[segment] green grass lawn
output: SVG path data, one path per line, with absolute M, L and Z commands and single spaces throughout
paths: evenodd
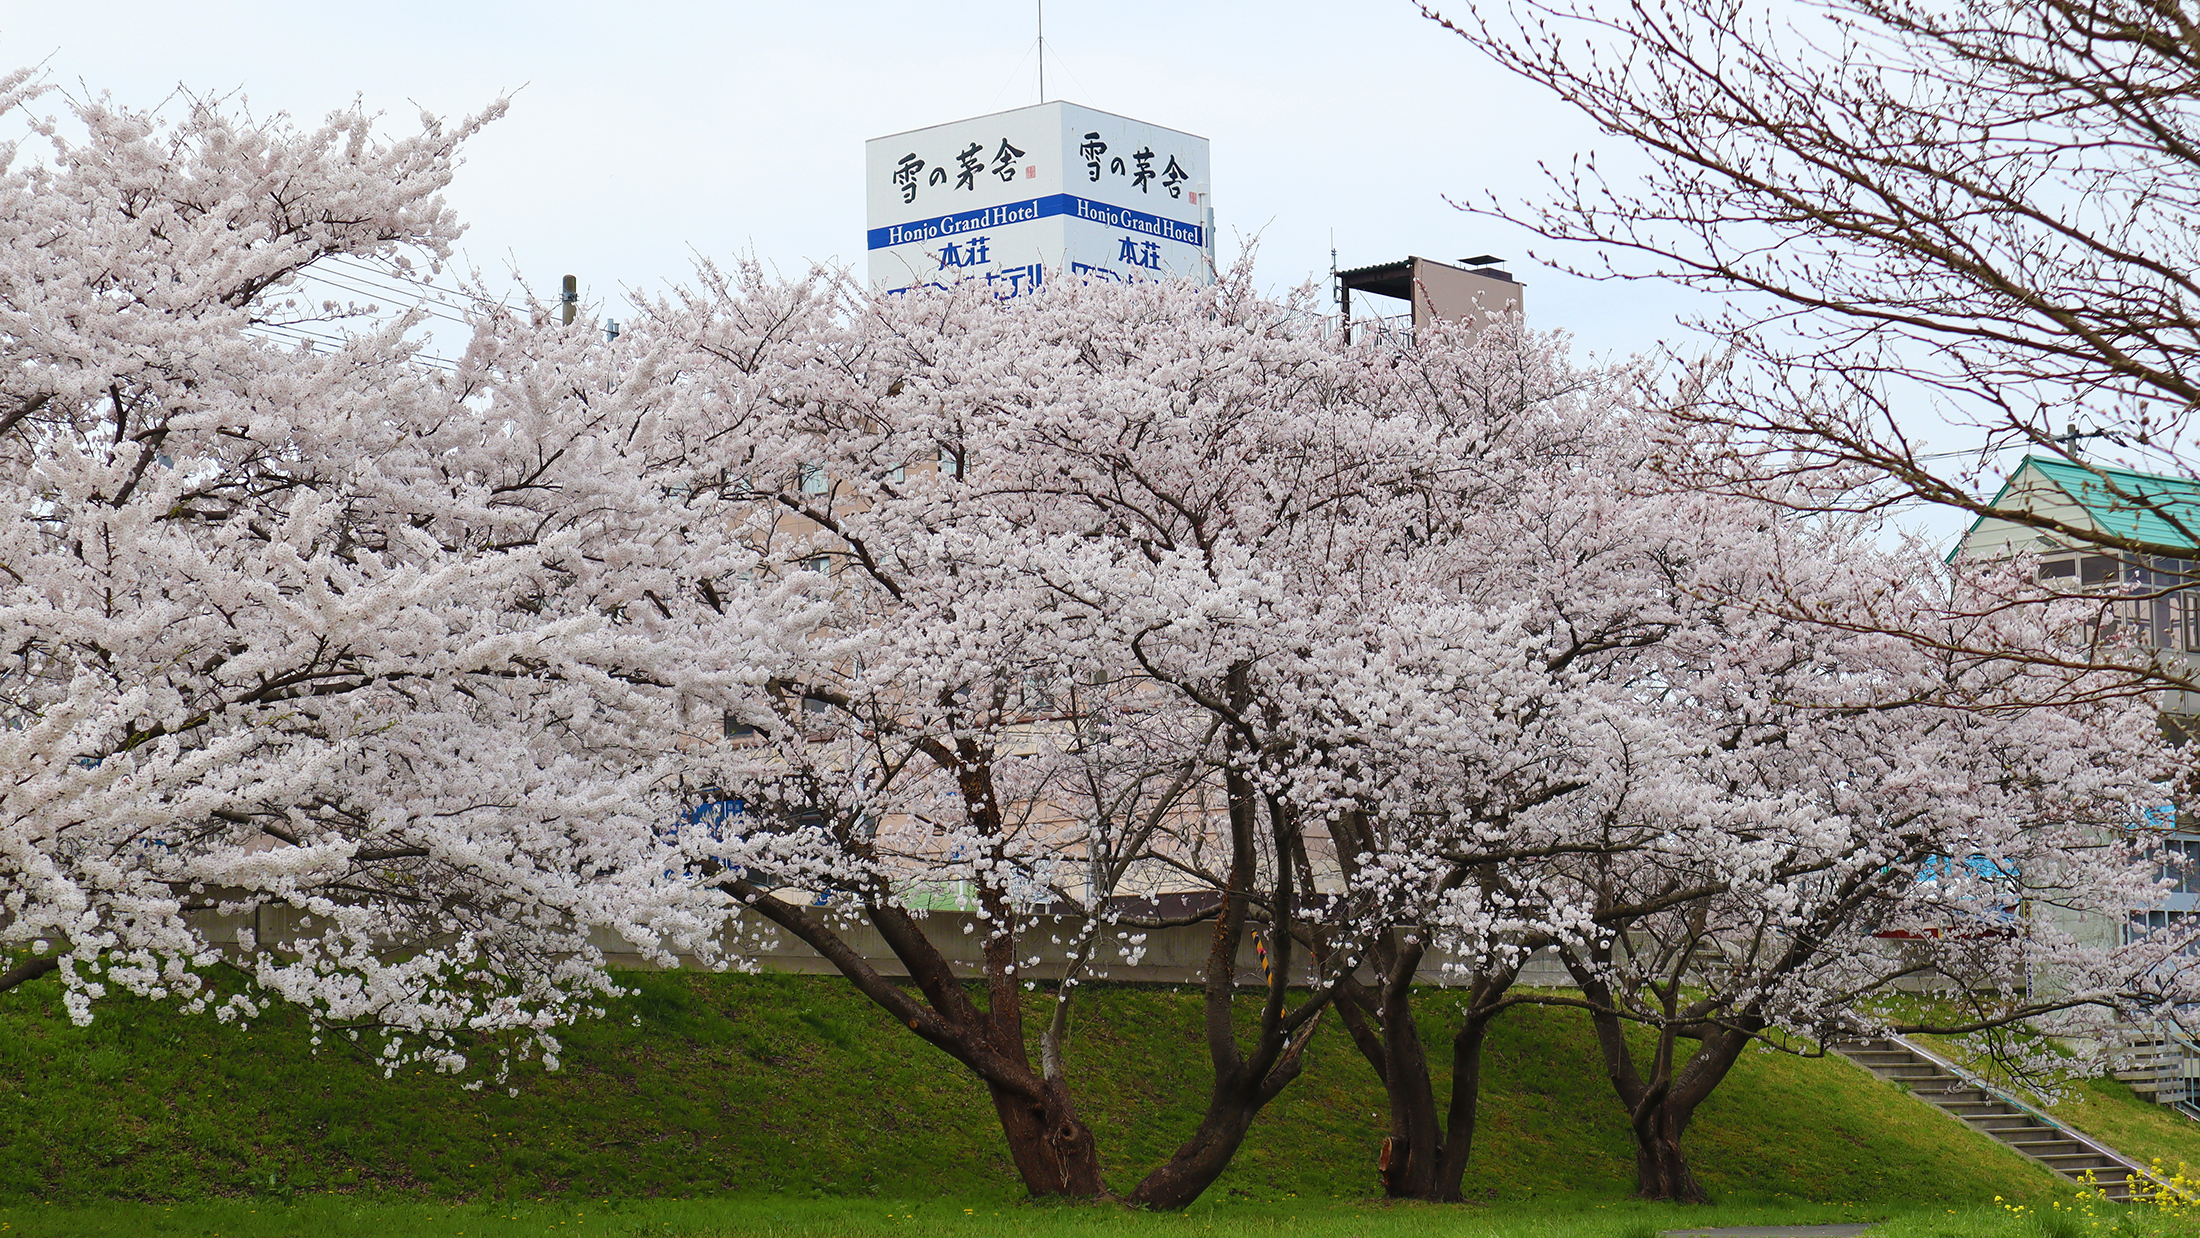
M 572 1202 L 555 1205 L 397 1203 L 315 1195 L 289 1201 L 0 1207 L 0 1233 L 12 1238 L 293 1238 L 514 1238 L 543 1235 L 686 1238 L 890 1238 L 1338 1238 L 1419 1238 L 1436 1234 L 1475 1238 L 1652 1238 L 1661 1230 L 1719 1225 L 1879 1222 L 1886 1238 L 2103 1238 L 2088 1231 L 2056 1234 L 2004 1209 L 1756 1204 L 1691 1208 L 1620 1201 L 1598 1204 L 1575 1201 L 1488 1204 L 1453 1207 L 1323 1201 L 1203 1202 L 1180 1214 L 1143 1214 L 1105 1205 L 1048 1206 L 980 1199 L 778 1201 L 740 1200 Z M 2125 1238 L 2150 1238 L 2190 1232 L 2146 1219 L 2125 1229 Z
M 245 1032 L 146 1005 L 111 1003 L 88 1029 L 66 1023 L 50 978 L 0 996 L 0 1223 L 31 1234 L 46 1210 L 130 1200 L 175 1207 L 131 1217 L 199 1217 L 194 1201 L 234 1199 L 207 1217 L 278 1215 L 281 1208 L 367 1208 L 370 1203 L 543 1202 L 665 1208 L 674 1232 L 770 1232 L 760 1207 L 885 1222 L 889 1201 L 954 1199 L 972 1215 L 1020 1206 L 988 1100 L 965 1069 L 905 1032 L 835 979 L 667 973 L 625 976 L 634 993 L 567 1035 L 561 1071 L 520 1070 L 516 1096 L 423 1071 L 389 1079 L 348 1046 L 311 1051 L 301 1021 L 278 1013 Z M 1720 1199 L 1775 1208 L 1812 1204 L 1968 1208 L 1994 1199 L 2043 1200 L 2065 1189 L 2043 1170 L 1842 1061 L 1751 1053 L 1702 1111 L 1688 1140 L 1699 1176 Z M 1493 1026 L 1483 1116 L 1468 1188 L 1488 1208 L 1613 1206 L 1632 1189 L 1631 1147 L 1585 1023 L 1570 1012 L 1527 1008 Z M 1116 1188 L 1127 1189 L 1193 1128 L 1204 1102 L 1205 1070 L 1196 993 L 1105 986 L 1085 992 L 1070 1048 L 1072 1070 Z M 1375 1154 L 1384 1131 L 1382 1091 L 1346 1039 L 1331 1027 L 1318 1036 L 1308 1071 L 1257 1123 L 1238 1159 L 1203 1202 L 1218 1207 L 1334 1210 L 1375 1193 Z M 1444 994 L 1427 1001 L 1431 1038 L 1442 1035 Z M 494 1207 L 466 1212 L 493 1233 Z M 722 1206 L 748 1219 L 697 1219 Z
M 741 1200 L 570 1202 L 559 1205 L 366 1201 L 317 1195 L 293 1200 L 0 1208 L 0 1234 L 22 1238 L 536 1238 L 540 1236 L 627 1238 L 1206 1238 L 1426 1238 L 1655 1238 L 1661 1231 L 1719 1226 L 1874 1222 L 1873 1238 L 2189 1238 L 2200 1231 L 2190 1220 L 2144 1211 L 2020 1213 L 2006 1207 L 1846 1206 L 1764 1203 L 1693 1208 L 1630 1201 L 1506 1203 L 1453 1207 L 1332 1201 L 1206 1202 L 1179 1214 L 1144 1214 L 1106 1205 L 1050 1206 L 953 1197 L 916 1200 Z

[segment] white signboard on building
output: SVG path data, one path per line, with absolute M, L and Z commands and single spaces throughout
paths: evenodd
M 1052 102 L 871 140 L 867 144 L 869 274 L 872 286 L 894 290 L 982 279 L 1001 298 L 1018 296 L 1052 278 L 1128 280 L 1182 276 L 1206 282 L 1214 278 L 1213 222 L 1206 139 L 1064 102 Z

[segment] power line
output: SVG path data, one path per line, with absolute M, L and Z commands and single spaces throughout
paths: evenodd
M 438 303 L 422 299 L 407 299 L 407 294 L 379 288 L 353 281 L 350 277 L 317 272 L 301 272 L 303 278 L 352 295 L 368 297 L 390 308 L 413 310 L 460 325 L 472 325 L 458 315 L 464 312 L 437 307 Z
M 302 341 L 327 344 L 337 347 L 347 346 L 348 341 L 345 337 L 291 324 L 268 322 L 260 322 L 248 327 L 247 331 L 278 332 Z
M 309 345 L 324 345 L 337 349 L 347 347 L 352 341 L 342 336 L 327 334 L 288 324 L 262 322 L 246 328 L 247 333 L 279 333 L 277 338 L 266 341 L 273 343 L 301 343 Z M 410 354 L 410 359 L 452 372 L 457 371 L 457 361 L 416 350 Z
M 376 286 L 389 287 L 395 292 L 400 285 L 409 296 L 424 292 L 436 294 L 428 299 L 458 312 L 465 312 L 467 307 L 453 302 L 453 297 L 484 309 L 502 308 L 504 303 L 489 297 L 461 289 L 450 289 L 382 268 L 372 266 L 338 254 L 326 260 L 326 264 L 334 267 L 351 279 Z
M 365 262 L 349 255 L 333 255 L 294 272 L 301 281 L 311 280 L 330 289 L 391 304 L 390 308 L 415 311 L 425 316 L 469 328 L 478 327 L 478 321 L 465 315 L 505 310 L 509 304 L 468 290 L 448 288 Z M 256 329 L 279 333 L 281 341 L 344 347 L 349 342 L 343 337 L 289 324 L 262 323 Z M 579 300 L 571 277 L 566 277 L 567 291 L 559 298 L 569 323 Z M 412 355 L 424 363 L 455 371 L 458 363 L 423 351 Z M 607 329 L 614 340 L 618 331 L 615 325 Z
M 475 293 L 443 287 L 337 254 L 297 271 L 297 276 L 334 290 L 390 304 L 390 308 L 417 312 L 425 316 L 470 329 L 480 325 L 469 313 L 504 308 L 499 302 Z M 286 333 L 282 338 L 343 348 L 346 338 L 287 324 L 266 323 L 264 329 Z M 412 354 L 418 361 L 455 372 L 456 361 L 422 351 Z
M 440 297 L 458 298 L 485 306 L 496 306 L 502 304 L 495 299 L 460 288 L 448 288 L 417 277 L 371 263 L 348 254 L 336 254 L 328 257 L 324 262 L 350 271 L 361 277 L 403 285 L 436 293 Z
M 299 272 L 301 278 L 318 282 L 347 293 L 382 300 L 393 300 L 409 295 L 390 289 L 377 289 L 349 275 L 339 275 L 307 269 Z M 445 305 L 443 311 L 430 306 L 443 304 L 422 299 L 402 304 L 405 309 L 412 310 L 459 325 L 471 327 L 473 323 L 457 315 L 464 312 Z

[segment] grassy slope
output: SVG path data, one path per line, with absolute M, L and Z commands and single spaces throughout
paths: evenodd
M 248 1032 L 119 1002 L 82 1030 L 61 1020 L 50 979 L 0 995 L 0 1168 L 0 1201 L 189 1198 L 334 1190 L 434 1198 L 708 1196 L 1012 1199 L 1017 1195 L 985 1096 L 963 1069 L 906 1033 L 836 980 L 667 974 L 629 977 L 636 993 L 567 1037 L 563 1070 L 517 1073 L 518 1094 L 465 1090 L 431 1071 L 388 1080 L 355 1056 L 326 1046 L 314 1057 L 297 1022 L 273 1017 Z M 1689 1139 L 1699 1173 L 1714 1191 L 1733 1198 L 1980 1203 L 1998 1195 L 2038 1199 L 2057 1189 L 2047 1173 L 1844 1063 L 1750 1054 L 1702 1112 Z M 1594 1062 L 1588 1029 L 1571 1013 L 1527 1009 L 1510 1014 L 1493 1029 L 1484 1116 L 1468 1186 L 1479 1199 L 1618 1198 L 1631 1188 L 1631 1155 L 1616 1104 Z M 1196 1124 L 1205 1093 L 1196 996 L 1155 990 L 1101 989 L 1086 992 L 1071 1052 L 1087 1111 L 1119 1189 L 1160 1159 Z M 1358 1198 L 1371 1193 L 1383 1098 L 1369 1071 L 1333 1027 L 1318 1037 L 1308 1074 L 1265 1114 L 1211 1200 Z M 1431 996 L 1429 1035 L 1440 1039 L 1443 995 Z
M 2064 1100 L 2050 1109 L 2054 1116 L 2093 1135 L 2127 1155 L 2143 1161 L 2160 1160 L 2166 1170 L 2174 1171 L 2182 1163 L 2200 1169 L 2200 1123 L 2135 1093 L 2128 1085 L 2111 1079 L 2084 1080 L 2066 1092 Z

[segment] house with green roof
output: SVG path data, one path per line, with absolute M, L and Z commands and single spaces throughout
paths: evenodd
M 2062 527 L 2049 529 L 1992 515 L 1979 515 L 1950 554 L 1950 559 L 2036 553 L 2042 556 L 2042 580 L 2065 582 L 2074 589 L 2128 592 L 2130 600 L 2116 604 L 2118 624 L 2148 647 L 2183 653 L 2200 652 L 2200 591 L 2193 588 L 2200 562 L 2200 481 L 2055 458 L 2025 456 L 1988 506 L 1992 509 L 2025 511 Z M 2173 693 L 2163 702 L 2165 712 L 2178 716 L 2200 715 L 2200 702 L 2190 693 Z
M 1988 505 L 1996 509 L 2020 509 L 2056 520 L 2093 536 L 2088 545 L 2116 544 L 2134 554 L 2191 558 L 2200 546 L 2200 480 L 2144 473 L 2110 466 L 2027 455 Z M 1951 557 L 1989 556 L 2022 551 L 2048 552 L 2066 547 L 2050 532 L 1990 515 L 1976 519 Z
M 2042 580 L 2074 592 L 2097 592 L 2112 599 L 2108 619 L 2116 633 L 2184 660 L 2200 651 L 2200 481 L 2051 457 L 2026 456 L 1988 505 L 1990 510 L 2019 511 L 2046 519 L 2054 528 L 1987 515 L 1977 517 L 1948 557 L 1953 559 L 2038 553 Z M 2157 906 L 2135 910 L 2126 924 L 2038 907 L 2032 909 L 2084 939 L 2110 945 L 2119 934 L 2168 929 L 2200 914 L 2200 829 L 2187 817 L 2165 829 L 2159 843 L 2174 883 Z M 2200 1047 L 2167 1028 L 2135 1027 L 2125 1047 L 2139 1059 L 2117 1074 L 2139 1090 L 2200 1118 Z M 2159 702 L 2165 727 L 2187 736 L 2200 735 L 2200 693 L 2165 690 Z

